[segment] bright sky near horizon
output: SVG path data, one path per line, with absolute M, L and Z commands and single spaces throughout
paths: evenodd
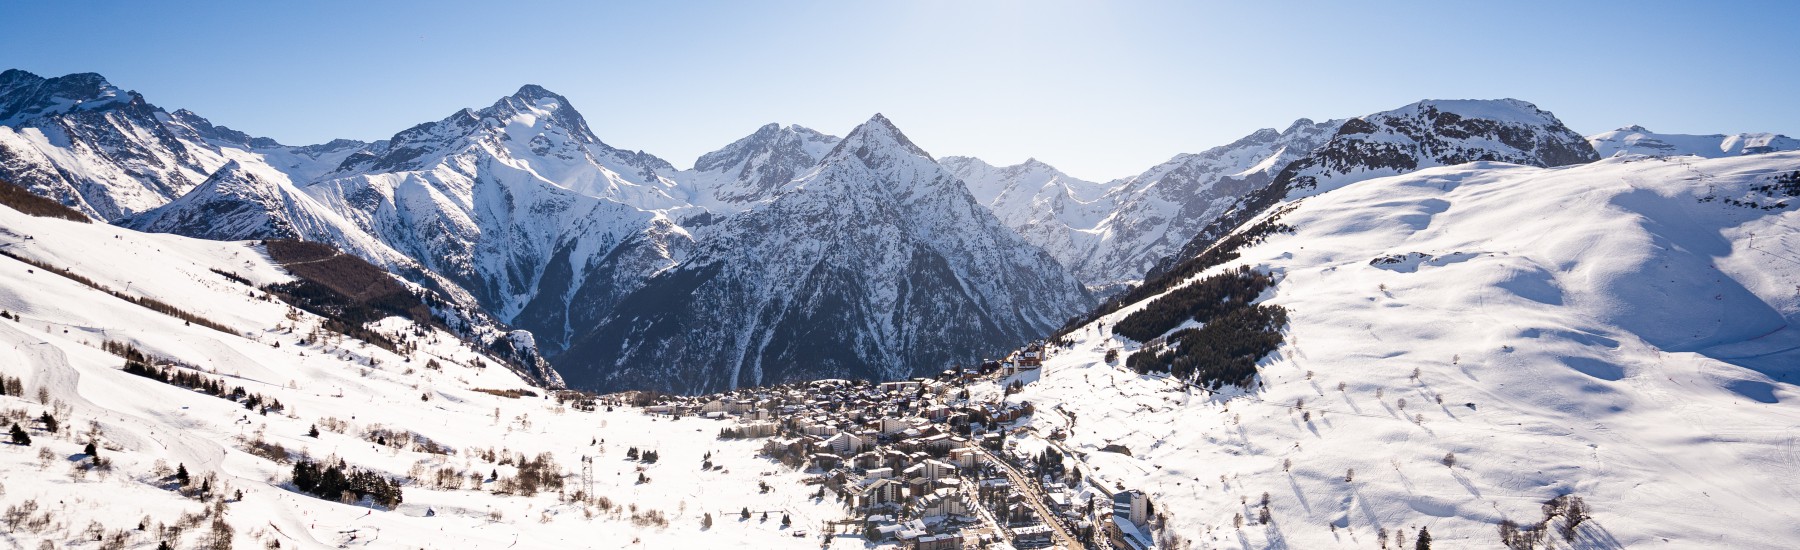
M 21 68 L 44 76 L 93 71 L 167 109 L 188 108 L 220 124 L 295 145 L 344 138 L 375 140 L 466 107 L 482 107 L 528 83 L 540 84 L 569 98 L 603 140 L 617 147 L 647 150 L 681 167 L 769 122 L 800 124 L 839 136 L 880 111 L 934 156 L 969 155 L 1006 165 L 1034 156 L 1076 176 L 1101 181 L 1134 174 L 1179 153 L 1205 150 L 1266 127 L 1284 128 L 1296 118 L 1343 118 L 1394 108 L 1424 98 L 1518 98 L 1536 103 L 1585 135 L 1635 123 L 1666 133 L 1800 132 L 1800 58 L 1794 47 L 1800 2 L 1311 2 L 894 1 L 492 2 L 448 1 L 187 2 L 9 1 L 0 4 L 0 68 Z

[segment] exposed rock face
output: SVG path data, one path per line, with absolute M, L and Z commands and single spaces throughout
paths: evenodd
M 619 304 L 611 316 L 564 354 L 560 367 L 572 384 L 603 389 L 644 388 L 691 391 L 823 377 L 900 378 L 990 356 L 1045 332 L 1092 303 L 1080 284 L 1047 254 L 1020 239 L 969 194 L 965 186 L 879 114 L 836 145 L 818 167 L 769 204 L 725 219 L 683 264 L 658 275 Z

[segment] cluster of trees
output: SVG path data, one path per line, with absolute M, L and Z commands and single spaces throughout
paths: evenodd
M 1182 252 L 1176 256 L 1189 258 L 1169 266 L 1159 265 L 1147 274 L 1145 282 L 1115 296 L 1088 313 L 1071 319 L 1050 338 L 1059 339 L 1074 331 L 1122 308 L 1165 292 L 1205 270 L 1240 258 L 1239 249 L 1264 242 L 1270 235 L 1293 232 L 1293 227 L 1278 222 L 1293 206 L 1278 210 L 1262 220 L 1239 231 L 1231 231 L 1272 206 L 1286 194 L 1285 187 L 1279 182 L 1255 191 L 1246 199 L 1243 207 L 1225 215 L 1211 224 L 1184 247 Z
M 640 451 L 637 447 L 630 447 L 627 452 L 627 456 L 628 460 L 641 461 L 647 463 L 654 463 L 658 461 L 660 457 L 657 451 L 648 449 Z
M 319 498 L 350 503 L 366 498 L 379 505 L 390 508 L 402 503 L 402 491 L 399 485 L 385 477 L 364 469 L 347 466 L 341 459 L 335 464 L 323 466 L 309 459 L 303 459 L 295 462 L 292 472 L 292 482 L 299 491 Z
M 1577 534 L 1579 525 L 1591 518 L 1588 507 L 1579 496 L 1566 494 L 1554 498 L 1544 503 L 1542 507 L 1543 517 L 1534 525 L 1523 527 L 1510 519 L 1502 521 L 1499 525 L 1499 533 L 1502 544 L 1507 548 L 1513 550 L 1532 550 L 1541 545 L 1548 547 L 1546 539 L 1552 528 L 1552 522 L 1558 518 L 1562 519 L 1561 523 L 1555 526 L 1555 530 L 1567 542 L 1572 543 Z
M 176 307 L 170 304 L 146 297 L 129 295 L 112 289 L 84 276 L 77 274 L 70 270 L 58 267 L 0 249 L 0 255 L 8 257 L 58 275 L 68 279 L 153 311 L 182 320 L 189 324 L 196 324 L 228 334 L 239 335 L 234 329 L 201 316 Z
M 178 368 L 167 368 L 149 364 L 146 357 L 136 350 L 126 347 L 124 352 L 127 358 L 124 368 L 125 372 L 168 384 L 193 390 L 220 398 L 242 403 L 246 409 L 265 414 L 272 412 L 282 412 L 286 408 L 278 399 L 268 398 L 260 394 L 250 393 L 240 386 L 228 386 L 223 382 L 199 373 Z M 109 346 L 116 343 L 108 342 Z
M 541 491 L 560 490 L 564 487 L 562 471 L 550 453 L 546 452 L 533 457 L 528 457 L 520 460 L 517 465 L 517 476 L 498 479 L 498 491 L 523 496 L 532 496 Z
M 1795 172 L 1777 175 L 1767 184 L 1752 186 L 1751 190 L 1771 198 L 1779 199 L 1796 197 L 1800 197 L 1800 170 Z M 1734 206 L 1766 210 L 1777 210 L 1786 208 L 1789 203 L 1784 200 L 1778 200 L 1774 203 L 1765 205 L 1753 199 L 1746 201 L 1727 197 L 1721 201 Z M 1700 202 L 1709 202 L 1718 198 L 1710 195 L 1700 199 Z
M 1750 189 L 1772 197 L 1800 197 L 1800 169 L 1790 173 L 1780 174 L 1773 178 L 1769 184 L 1754 186 Z
M 0 375 L 0 396 L 4 396 L 25 397 L 22 381 L 16 377 L 9 377 L 4 375 Z
M 298 308 L 326 318 L 326 329 L 396 352 L 401 347 L 388 336 L 363 328 L 366 324 L 391 316 L 405 317 L 422 326 L 441 326 L 428 305 L 386 271 L 357 257 L 342 253 L 329 245 L 292 240 L 268 240 L 263 243 L 272 258 L 297 277 L 296 281 L 265 286 L 263 290 Z
M 253 283 L 242 276 L 235 273 L 214 268 L 209 268 L 210 271 L 242 285 L 254 287 Z
M 1043 452 L 1033 458 L 1033 463 L 1037 471 L 1041 473 L 1057 475 L 1059 478 L 1064 469 L 1064 456 L 1053 446 L 1047 446 Z
M 79 211 L 64 205 L 54 200 L 37 195 L 22 187 L 7 181 L 0 180 L 0 203 L 30 216 L 57 218 L 85 223 L 91 223 L 90 219 Z
M 1180 287 L 1149 303 L 1144 308 L 1125 317 L 1115 325 L 1114 332 L 1140 342 L 1148 342 L 1190 319 L 1204 324 L 1223 314 L 1243 308 L 1274 283 L 1272 275 L 1251 270 L 1247 265 L 1236 270 L 1214 275 L 1188 285 Z
M 361 434 L 362 438 L 367 441 L 391 448 L 442 455 L 452 454 L 453 450 L 423 435 L 408 431 L 389 429 L 379 424 L 375 424 L 364 429 Z
M 1170 335 L 1164 349 L 1148 349 L 1132 354 L 1127 360 L 1127 366 L 1138 373 L 1164 373 L 1215 390 L 1226 384 L 1248 386 L 1256 373 L 1256 362 L 1276 349 L 1283 340 L 1281 330 L 1287 323 L 1287 311 L 1279 305 L 1255 305 L 1238 308 L 1216 317 L 1200 328 L 1180 330 Z

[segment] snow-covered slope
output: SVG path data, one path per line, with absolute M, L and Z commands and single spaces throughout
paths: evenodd
M 0 261 L 0 375 L 20 378 L 26 395 L 0 395 L 5 430 L 17 421 L 32 439 L 30 447 L 0 443 L 0 508 L 24 512 L 1 519 L 0 545 L 25 548 L 153 548 L 165 540 L 174 548 L 198 548 L 218 529 L 231 534 L 233 547 L 356 548 L 703 548 L 707 547 L 818 548 L 818 539 L 789 536 L 842 515 L 832 499 L 814 500 L 799 474 L 756 455 L 762 441 L 716 439 L 723 422 L 650 416 L 632 407 L 583 413 L 531 392 L 543 392 L 446 332 L 390 318 L 377 328 L 410 343 L 402 355 L 329 333 L 314 333 L 323 320 L 270 299 L 214 269 L 259 285 L 292 280 L 251 243 L 207 241 L 24 216 L 0 206 L 0 250 L 64 268 L 127 296 L 155 298 L 229 327 L 231 334 L 178 320 L 5 256 Z M 395 507 L 339 503 L 296 492 L 288 479 L 299 456 L 364 469 L 400 482 L 404 499 Z M 105 342 L 129 344 L 153 357 L 186 363 L 176 369 L 280 402 L 285 408 L 262 415 L 235 401 L 125 373 L 123 358 L 101 351 Z M 495 494 L 517 472 L 520 456 L 549 456 L 557 484 L 530 497 Z M 190 492 L 208 485 L 211 496 L 184 497 L 172 473 L 178 466 L 190 474 Z M 627 460 L 627 448 L 658 450 L 656 463 Z M 111 469 L 98 470 L 82 448 L 92 440 Z M 738 521 L 743 509 L 772 512 L 775 519 Z M 51 434 L 36 419 L 48 412 L 62 427 Z M 591 457 L 592 490 L 582 484 L 583 457 Z M 792 528 L 779 525 L 784 511 L 792 517 Z M 704 458 L 717 468 L 700 471 Z
M 970 196 L 965 186 L 878 114 L 839 142 L 815 170 L 774 201 L 725 219 L 682 265 L 657 275 L 641 289 L 624 298 L 612 315 L 562 357 L 559 368 L 572 384 L 604 388 L 704 390 L 818 378 L 845 377 L 888 379 L 935 372 L 947 365 L 991 356 L 1042 334 L 1091 304 L 1080 284 L 1043 251 L 1024 242 Z
M 1036 435 L 1063 428 L 1094 483 L 1147 490 L 1168 518 L 1167 532 L 1195 547 L 1371 548 L 1428 527 L 1439 547 L 1498 548 L 1502 520 L 1530 527 L 1543 517 L 1541 505 L 1557 495 L 1579 495 L 1592 510 L 1571 544 L 1552 533 L 1555 548 L 1789 548 L 1800 542 L 1795 513 L 1800 478 L 1800 330 L 1800 260 L 1794 258 L 1800 212 L 1800 152 L 1716 159 L 1627 157 L 1558 169 L 1482 161 L 1360 181 L 1283 205 L 1279 223 L 1292 226 L 1194 278 L 1246 265 L 1278 278 L 1264 298 L 1290 312 L 1285 345 L 1263 361 L 1254 387 L 1217 396 L 1106 364 L 1107 349 L 1128 355 L 1140 345 L 1109 332 L 1123 316 L 1145 306 L 1139 301 L 1076 330 L 1016 399 L 1036 403 Z M 1258 523 L 1259 501 L 1267 498 L 1273 521 Z M 1018 442 L 1028 452 L 1047 443 L 1032 435 Z
M 291 185 L 284 174 L 259 166 L 230 161 L 199 186 L 164 206 L 139 215 L 118 220 L 118 225 L 146 232 L 179 234 L 190 237 L 217 240 L 245 240 L 281 238 L 331 243 L 359 256 L 386 265 L 406 265 L 409 260 L 384 244 L 363 233 L 336 213 Z
M 1204 227 L 1176 253 L 1158 262 L 1145 276 L 1151 281 L 1179 269 L 1181 260 L 1197 256 L 1224 235 L 1271 208 L 1277 201 L 1322 193 L 1364 179 L 1407 173 L 1424 168 L 1482 161 L 1551 167 L 1593 162 L 1599 158 L 1585 139 L 1565 126 L 1553 114 L 1516 99 L 1493 100 L 1425 100 L 1392 110 L 1344 121 L 1329 140 L 1281 169 L 1268 184 L 1249 190 Z
M 1742 133 L 1730 135 L 1719 134 L 1711 135 L 1667 134 L 1653 132 L 1640 126 L 1634 125 L 1587 137 L 1589 142 L 1603 158 L 1627 155 L 1670 156 L 1689 155 L 1711 158 L 1796 150 L 1800 150 L 1800 141 L 1783 135 L 1768 133 Z

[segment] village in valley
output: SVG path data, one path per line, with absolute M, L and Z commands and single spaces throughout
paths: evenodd
M 805 483 L 817 486 L 816 498 L 835 498 L 845 508 L 845 518 L 814 526 L 795 526 L 794 537 L 808 536 L 806 529 L 817 529 L 825 547 L 837 536 L 861 537 L 867 546 L 930 550 L 993 548 L 1092 548 L 1145 550 L 1157 547 L 1153 531 L 1161 522 L 1145 492 L 1092 480 L 1079 456 L 1061 443 L 1065 433 L 1040 434 L 1027 424 L 1034 405 L 1011 397 L 1041 370 L 1048 346 L 1036 342 L 1001 359 L 945 371 L 933 378 L 878 382 L 832 379 L 744 389 L 703 396 L 677 396 L 631 392 L 601 396 L 596 406 L 638 406 L 647 414 L 673 418 L 698 417 L 727 422 L 717 436 L 722 439 L 765 439 L 762 455 L 809 474 Z

